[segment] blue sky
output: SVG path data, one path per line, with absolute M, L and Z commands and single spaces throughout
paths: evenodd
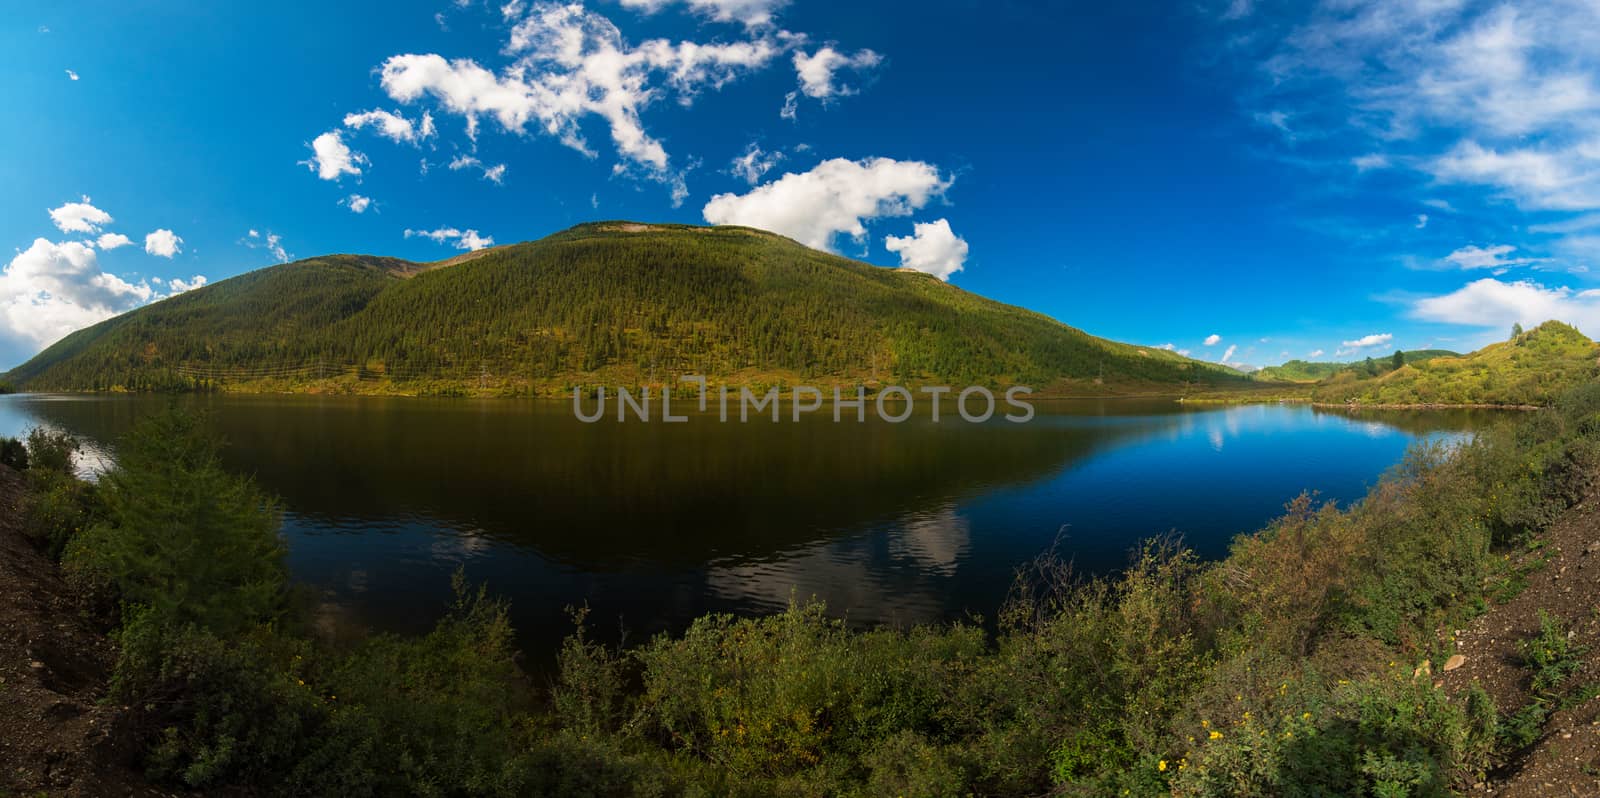
M 1510 323 L 1562 318 L 1600 336 L 1600 297 L 1591 263 L 1600 255 L 1600 15 L 1584 3 L 1507 4 L 1420 0 L 1374 3 L 1079 4 L 969 1 L 595 0 L 580 4 L 441 0 L 350 6 L 327 2 L 261 4 L 12 2 L 0 25 L 0 83 L 13 115 L 0 130 L 0 259 L 0 370 L 20 362 L 66 331 L 189 287 L 296 257 L 351 251 L 435 261 L 473 246 L 529 240 L 593 218 L 753 224 L 880 265 L 921 267 L 978 294 L 1029 307 L 1099 335 L 1257 366 L 1291 358 L 1348 359 L 1431 346 L 1468 350 L 1503 337 Z

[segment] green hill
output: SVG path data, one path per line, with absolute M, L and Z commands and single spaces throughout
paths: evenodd
M 1342 372 L 1366 369 L 1366 361 L 1348 362 L 1313 362 L 1301 360 L 1290 360 L 1279 366 L 1267 367 L 1255 372 L 1255 378 L 1264 381 L 1311 383 L 1328 379 Z M 1447 350 L 1409 350 L 1401 353 L 1405 363 L 1410 364 L 1445 357 L 1460 357 L 1459 353 Z M 1392 355 L 1371 359 L 1376 366 L 1385 371 L 1392 370 Z
M 24 390 L 171 390 L 194 389 L 566 395 L 572 386 L 664 384 L 683 374 L 705 374 L 716 384 L 1021 384 L 1058 395 L 1180 389 L 1187 382 L 1219 387 L 1249 383 L 1234 372 L 1162 351 L 1099 339 L 1037 313 L 985 299 L 920 273 L 882 268 L 806 248 L 788 239 L 753 229 L 604 222 L 576 227 L 535 242 L 494 248 L 431 265 L 371 256 L 333 255 L 262 269 L 165 300 L 74 333 L 8 374 L 5 380 Z
M 1496 343 L 1466 356 L 1435 358 L 1410 364 L 1377 377 L 1366 377 L 1359 371 L 1344 371 L 1317 385 L 1312 392 L 1314 401 L 1339 404 L 1390 405 L 1444 404 L 1465 405 L 1546 406 L 1566 390 L 1600 376 L 1600 346 L 1566 323 L 1550 321 L 1507 342 Z

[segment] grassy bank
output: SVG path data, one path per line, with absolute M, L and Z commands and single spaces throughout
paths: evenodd
M 991 631 L 974 624 L 856 631 L 802 600 L 782 614 L 753 618 L 704 616 L 685 631 L 621 652 L 589 640 L 581 608 L 550 684 L 534 684 L 520 671 L 504 604 L 466 584 L 430 635 L 326 639 L 286 578 L 275 506 L 251 481 L 224 472 L 204 422 L 173 412 L 153 418 L 121 444 L 116 468 L 91 486 L 67 473 L 70 441 L 39 434 L 26 448 L 33 494 L 28 523 L 39 546 L 57 555 L 84 608 L 111 629 L 121 649 L 108 697 L 133 713 L 126 727 L 154 780 L 211 791 L 244 784 L 265 795 L 831 795 L 1427 796 L 1452 794 L 1514 754 L 1538 718 L 1501 718 L 1481 690 L 1450 697 L 1430 677 L 1453 653 L 1448 630 L 1519 588 L 1503 553 L 1535 543 L 1543 530 L 1591 491 L 1600 461 L 1600 386 L 1564 396 L 1558 408 L 1508 422 L 1458 449 L 1419 448 L 1352 507 L 1334 507 L 1300 496 L 1265 530 L 1239 537 L 1221 562 L 1201 562 L 1176 540 L 1154 540 L 1140 547 L 1123 573 L 1086 580 L 1048 555 L 1024 570 Z M 1551 669 L 1535 644 L 1529 667 Z

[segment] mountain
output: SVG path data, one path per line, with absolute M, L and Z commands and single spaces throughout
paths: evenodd
M 713 383 L 846 385 L 867 384 L 1027 385 L 1055 395 L 1177 389 L 1190 382 L 1223 387 L 1249 383 L 1228 370 L 1163 351 L 1102 340 L 1034 312 L 988 300 L 919 272 L 882 268 L 813 250 L 781 236 L 746 228 L 602 222 L 577 226 L 535 242 L 492 248 L 430 265 L 373 256 L 333 255 L 262 269 L 164 300 L 71 334 L 7 375 L 5 381 L 26 390 L 172 390 L 193 389 L 569 395 L 572 386 L 664 384 L 683 374 L 706 374 Z
M 1348 362 L 1312 362 L 1301 360 L 1290 360 L 1279 366 L 1267 367 L 1255 373 L 1256 379 L 1266 381 L 1312 383 L 1328 379 L 1341 372 L 1366 368 L 1366 361 Z M 1410 364 L 1445 357 L 1460 357 L 1459 353 L 1447 350 L 1429 349 L 1402 352 L 1404 362 Z M 1385 371 L 1392 370 L 1392 355 L 1371 358 L 1372 362 L 1379 368 Z
M 1496 343 L 1465 356 L 1435 358 L 1410 364 L 1377 377 L 1366 377 L 1359 371 L 1347 370 L 1316 386 L 1311 393 L 1315 401 L 1342 404 L 1385 404 L 1406 405 L 1429 404 L 1545 406 L 1572 387 L 1600 376 L 1600 346 L 1566 323 L 1550 321 L 1507 342 Z

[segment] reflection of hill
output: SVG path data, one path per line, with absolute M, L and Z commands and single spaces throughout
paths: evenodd
M 1313 410 L 1318 415 L 1327 415 L 1367 423 L 1379 424 L 1411 435 L 1422 436 L 1441 432 L 1464 433 L 1485 427 L 1496 418 L 1505 418 L 1508 411 L 1473 409 L 1386 410 L 1339 407 L 1331 408 L 1318 407 Z
M 731 557 L 758 558 L 870 523 L 927 511 L 994 486 L 1024 483 L 1058 471 L 1099 450 L 1170 428 L 1189 413 L 1110 424 L 1088 423 L 1081 416 L 1112 412 L 1104 403 L 1042 410 L 1032 424 L 992 423 L 833 424 L 827 416 L 797 423 L 722 424 L 705 417 L 684 424 L 579 424 L 566 404 L 411 400 L 232 397 L 187 399 L 210 408 L 228 441 L 230 465 L 255 476 L 300 515 L 348 519 L 381 519 L 410 514 L 535 550 L 544 556 L 584 570 L 612 570 L 632 565 L 683 567 Z M 34 403 L 42 418 L 97 440 L 111 440 L 127 429 L 138 414 L 160 407 L 167 399 L 135 398 Z M 906 539 L 906 555 L 934 564 L 952 559 L 954 543 L 930 535 Z

